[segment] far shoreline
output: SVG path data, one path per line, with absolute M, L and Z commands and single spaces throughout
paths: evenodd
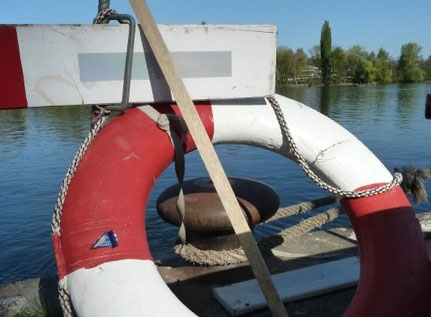
M 406 85 L 414 84 L 431 83 L 431 80 L 424 80 L 426 81 L 416 82 L 398 82 L 380 83 L 376 82 L 364 83 L 336 83 L 328 85 L 325 85 L 321 83 L 316 84 L 314 83 L 289 84 L 286 84 L 279 86 L 276 87 L 276 90 L 288 88 L 298 88 L 319 87 L 329 87 L 327 88 L 334 87 L 361 87 L 380 86 L 394 84 L 408 84 Z

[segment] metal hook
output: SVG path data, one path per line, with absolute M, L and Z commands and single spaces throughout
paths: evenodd
M 127 21 L 129 25 L 129 31 L 127 48 L 125 68 L 123 86 L 122 101 L 120 105 L 108 105 L 106 108 L 109 110 L 119 111 L 123 111 L 128 108 L 129 104 L 130 90 L 131 84 L 132 68 L 134 48 L 135 36 L 136 23 L 134 18 L 130 15 L 126 14 L 116 14 L 116 13 L 109 16 L 108 20 L 116 20 L 119 22 L 123 21 Z
M 109 23 L 109 21 L 114 20 L 118 21 L 120 23 L 129 23 L 129 29 L 127 49 L 125 67 L 123 84 L 122 99 L 121 104 L 117 105 L 108 105 L 104 107 L 108 110 L 119 111 L 123 111 L 128 108 L 129 104 L 132 70 L 133 56 L 134 50 L 135 34 L 136 24 L 135 20 L 131 15 L 125 14 L 119 14 L 114 11 L 103 19 L 101 23 Z M 99 4 L 98 9 L 99 14 L 103 11 L 109 9 L 110 4 L 110 0 L 99 0 Z

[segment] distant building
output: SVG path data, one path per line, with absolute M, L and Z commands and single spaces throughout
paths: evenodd
M 321 71 L 318 67 L 310 65 L 307 65 L 302 69 L 297 77 L 291 77 L 287 78 L 287 82 L 290 83 L 302 83 L 309 82 L 313 80 L 320 79 L 321 77 Z

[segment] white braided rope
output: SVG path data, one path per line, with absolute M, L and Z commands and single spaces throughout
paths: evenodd
M 116 14 L 118 12 L 112 9 L 108 8 L 99 12 L 93 20 L 93 24 L 99 24 L 103 23 L 103 21 L 111 15 Z
M 87 136 L 80 147 L 70 165 L 68 169 L 59 192 L 54 210 L 51 227 L 53 236 L 55 234 L 60 235 L 60 226 L 63 206 L 68 190 L 71 181 L 82 158 L 94 139 L 94 138 L 104 125 L 107 119 L 106 115 L 101 117 L 96 123 Z
M 294 141 L 285 120 L 284 115 L 278 102 L 273 96 L 267 98 L 275 113 L 283 134 L 287 141 L 290 149 L 290 153 L 294 156 L 300 166 L 310 179 L 320 187 L 329 192 L 340 197 L 351 198 L 358 198 L 367 197 L 383 193 L 401 184 L 403 178 L 401 173 L 395 173 L 391 182 L 383 186 L 371 189 L 359 191 L 348 191 L 337 188 L 327 183 L 320 178 L 313 172 L 308 164 L 300 153 L 295 142 Z
M 60 304 L 61 307 L 63 312 L 63 316 L 68 317 L 73 317 L 73 313 L 72 310 L 70 297 L 68 288 L 67 277 L 62 278 L 64 279 L 59 280 L 58 285 L 58 289 Z
M 69 167 L 59 192 L 54 210 L 51 227 L 52 231 L 52 235 L 56 235 L 60 236 L 60 228 L 63 205 L 72 179 L 82 158 L 93 141 L 98 132 L 101 130 L 107 120 L 107 116 L 101 116 L 89 133 L 77 152 Z M 58 289 L 60 304 L 64 317 L 72 317 L 73 315 L 69 292 L 67 282 L 67 276 L 58 281 Z

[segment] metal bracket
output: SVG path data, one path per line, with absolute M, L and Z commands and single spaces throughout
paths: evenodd
M 132 70 L 135 36 L 136 23 L 134 18 L 130 15 L 126 14 L 118 14 L 113 10 L 109 10 L 110 4 L 110 0 L 99 0 L 98 12 L 100 13 L 105 10 L 111 11 L 111 13 L 104 18 L 104 20 L 98 23 L 108 24 L 111 20 L 115 20 L 122 24 L 129 23 L 129 30 L 127 48 L 125 67 L 123 85 L 122 100 L 119 105 L 98 105 L 103 107 L 107 110 L 114 111 L 123 111 L 129 107 L 129 102 L 131 82 Z
M 116 111 L 123 111 L 128 108 L 130 104 L 129 102 L 131 82 L 132 70 L 133 56 L 134 50 L 135 34 L 136 24 L 135 20 L 131 15 L 125 14 L 116 14 L 116 13 L 109 16 L 108 21 L 115 20 L 121 23 L 124 23 L 124 21 L 127 21 L 129 25 L 129 31 L 127 48 L 125 68 L 123 84 L 122 101 L 120 105 L 109 105 L 105 107 L 107 110 Z

